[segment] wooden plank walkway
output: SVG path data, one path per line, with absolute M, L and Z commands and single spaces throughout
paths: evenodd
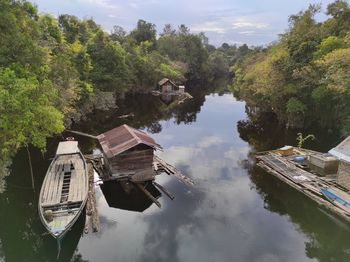
M 183 183 L 189 186 L 194 186 L 194 181 L 188 177 L 184 175 L 176 168 L 155 155 L 154 156 L 152 165 L 148 171 L 147 169 L 141 170 L 136 170 L 131 173 L 126 173 L 115 175 L 115 176 L 108 173 L 107 168 L 102 164 L 103 157 L 88 155 L 84 157 L 92 164 L 94 168 L 97 172 L 102 181 L 123 180 L 130 180 L 134 182 L 139 182 L 146 181 L 154 179 L 155 175 L 160 175 L 161 173 L 165 173 L 169 175 L 173 175 L 179 180 Z M 153 173 L 155 174 L 151 176 L 151 172 Z M 144 181 L 142 178 L 144 175 Z
M 179 180 L 183 183 L 189 186 L 193 186 L 194 185 L 194 181 L 188 177 L 184 176 L 180 171 L 173 166 L 169 164 L 160 158 L 158 156 L 154 155 L 154 161 L 153 163 L 154 169 L 158 174 L 164 172 L 168 174 L 169 175 L 173 175 Z
M 277 155 L 272 154 L 268 154 L 262 156 L 256 157 L 265 163 L 278 172 L 286 178 L 310 191 L 321 196 L 320 188 L 329 186 L 326 184 L 315 175 L 302 169 L 299 167 L 290 163 L 290 161 L 281 157 Z

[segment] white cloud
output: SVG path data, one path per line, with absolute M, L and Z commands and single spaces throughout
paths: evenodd
M 139 5 L 137 3 L 133 2 L 128 5 L 131 7 L 137 9 L 139 8 Z
M 254 31 L 242 31 L 237 33 L 240 33 L 238 34 L 245 35 L 252 35 L 256 32 Z
M 112 1 L 109 0 L 78 0 L 79 2 L 84 3 L 88 3 L 92 5 L 93 5 L 107 9 L 116 9 L 120 8 L 116 5 L 110 2 Z
M 172 146 L 165 151 L 163 152 L 159 152 L 158 155 L 163 159 L 170 162 L 170 159 L 172 164 L 176 164 L 185 162 L 197 155 L 200 151 L 199 149 L 193 147 L 179 146 Z
M 206 136 L 208 137 L 203 137 L 201 141 L 198 142 L 198 147 L 202 149 L 203 149 L 207 148 L 211 146 L 220 144 L 224 142 L 220 137 L 214 136 Z
M 243 18 L 244 19 L 240 18 L 242 19 L 237 19 L 236 21 L 232 23 L 234 29 L 247 29 L 251 28 L 258 29 L 263 29 L 268 28 L 269 25 L 265 23 L 261 22 L 249 21 Z
M 198 32 L 213 32 L 221 34 L 223 34 L 226 32 L 227 28 L 224 26 L 216 22 L 204 22 L 204 23 L 192 26 L 191 29 L 191 31 Z
M 247 146 L 239 147 L 233 147 L 229 149 L 229 150 L 224 153 L 224 157 L 229 160 L 234 162 L 235 161 L 240 161 L 246 158 L 248 154 L 250 149 L 248 145 Z

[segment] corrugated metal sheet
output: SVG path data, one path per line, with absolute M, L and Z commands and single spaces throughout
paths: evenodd
M 178 86 L 174 83 L 174 82 L 167 78 L 164 78 L 157 83 L 159 84 L 157 85 L 162 86 L 168 82 L 172 85 L 176 87 Z
M 158 82 L 159 86 L 161 86 L 165 84 L 166 82 L 171 81 L 167 78 L 164 78 Z
M 140 144 L 144 144 L 151 147 L 155 149 L 161 149 L 161 146 L 154 141 L 154 139 L 144 132 L 133 128 L 127 125 L 122 125 L 122 126 L 115 128 L 97 136 L 100 143 L 104 152 L 108 158 L 110 158 L 119 154 Z
M 350 163 L 350 136 L 349 136 L 337 146 L 329 151 L 329 153 L 336 157 L 349 163 Z

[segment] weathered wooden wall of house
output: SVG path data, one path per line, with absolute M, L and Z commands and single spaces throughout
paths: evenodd
M 164 93 L 173 91 L 174 89 L 173 85 L 169 82 L 165 84 L 161 87 L 161 92 Z
M 341 161 L 339 165 L 337 179 L 337 183 L 344 187 L 345 188 L 349 190 L 350 190 L 350 164 L 346 162 L 342 161 Z
M 109 159 L 108 162 L 109 168 L 112 174 L 125 174 L 137 172 L 139 170 L 147 169 L 152 167 L 153 159 L 153 148 L 141 149 L 135 150 L 135 147 Z

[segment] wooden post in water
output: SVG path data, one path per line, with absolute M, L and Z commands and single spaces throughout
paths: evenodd
M 145 189 L 142 185 L 138 183 L 134 183 L 147 197 L 151 200 L 160 208 L 161 208 L 161 204 L 160 203 L 157 199 L 153 197 L 151 193 Z
M 34 178 L 32 166 L 31 159 L 30 151 L 29 150 L 27 145 L 26 147 L 27 153 L 29 165 L 30 169 L 31 179 L 32 184 L 33 192 L 35 192 L 35 189 Z
M 156 182 L 155 181 L 151 182 L 159 189 L 164 193 L 172 200 L 174 200 L 175 197 L 162 186 Z

